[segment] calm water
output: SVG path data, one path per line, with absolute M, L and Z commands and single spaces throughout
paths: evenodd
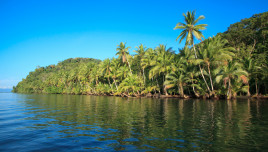
M 213 101 L 191 100 L 167 99 L 131 99 L 115 97 L 84 96 L 74 95 L 28 95 L 8 93 L 0 93 L 0 151 L 111 151 L 220 151 L 263 151 L 268 150 L 268 102 L 262 101 L 236 100 L 238 101 Z

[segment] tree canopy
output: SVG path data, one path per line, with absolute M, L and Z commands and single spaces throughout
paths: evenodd
M 268 30 L 268 12 L 254 15 L 251 18 L 245 19 L 231 25 L 226 32 L 217 34 L 216 36 L 205 39 L 199 43 L 194 44 L 194 37 L 199 40 L 204 37 L 200 30 L 204 30 L 207 24 L 196 24 L 205 17 L 203 16 L 195 17 L 195 11 L 184 14 L 185 19 L 185 23 L 178 23 L 175 28 L 183 30 L 177 38 L 186 39 L 185 47 L 181 49 L 177 55 L 172 48 L 160 44 L 154 48 L 147 48 L 143 43 L 136 47 L 133 56 L 129 52 L 130 47 L 126 46 L 126 43 L 121 42 L 117 47 L 116 52 L 117 58 L 108 58 L 102 61 L 96 59 L 86 58 L 71 58 L 58 63 L 57 65 L 50 65 L 46 67 L 38 67 L 13 88 L 13 92 L 30 93 L 80 94 L 110 95 L 130 97 L 131 96 L 153 96 L 158 97 L 162 95 L 166 96 L 175 95 L 184 98 L 192 97 L 215 98 L 234 98 L 238 95 L 251 95 L 268 94 L 268 67 L 267 63 L 268 55 L 268 42 L 267 38 Z

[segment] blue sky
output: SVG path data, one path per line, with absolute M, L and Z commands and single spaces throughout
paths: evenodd
M 97 1 L 83 0 L 75 0 L 71 1 L 65 0 L 0 0 L 0 88 L 10 88 L 27 76 L 29 72 L 34 70 L 38 66 L 46 66 L 51 64 L 55 64 L 68 58 L 81 57 L 86 57 L 102 59 L 114 57 L 116 53 L 116 46 L 121 42 L 126 42 L 131 47 L 130 52 L 132 55 L 135 47 L 142 43 L 146 46 L 155 48 L 158 44 L 164 44 L 176 50 L 184 45 L 175 41 L 180 31 L 173 30 L 177 22 L 183 22 L 183 18 L 182 13 L 189 11 L 196 10 L 197 16 L 203 15 L 207 18 L 200 22 L 208 25 L 207 30 L 203 31 L 205 38 L 210 37 L 220 32 L 226 31 L 229 25 L 239 21 L 244 18 L 248 18 L 255 14 L 268 11 L 268 0 L 260 0 L 251 1 L 243 0 L 209 1 L 187 1 L 177 0 L 149 1 L 135 0 L 123 1 L 114 0 L 110 1 L 102 0 Z

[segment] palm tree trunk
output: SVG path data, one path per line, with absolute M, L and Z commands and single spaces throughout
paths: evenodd
M 159 92 L 161 95 L 161 90 L 157 80 L 156 78 L 157 86 L 159 88 Z M 153 81 L 153 78 L 152 79 Z
M 108 75 L 108 81 L 110 88 L 112 88 L 109 77 Z
M 98 77 L 96 80 L 96 87 L 98 84 Z
M 199 63 L 199 68 L 203 79 L 206 85 L 209 92 L 211 92 L 211 91 L 204 76 L 203 71 Z M 195 46 L 193 41 L 193 45 L 195 56 L 196 60 L 197 58 Z
M 255 79 L 256 92 L 257 97 L 258 95 L 258 88 L 257 79 Z
M 251 96 L 250 91 L 250 86 L 248 82 L 248 87 L 247 96 L 250 97 Z
M 196 60 L 197 58 L 197 56 L 195 46 L 193 41 L 193 45 L 195 56 Z
M 193 86 L 192 89 L 193 87 L 193 91 L 196 97 L 200 97 L 199 96 L 195 91 L 195 87 Z M 191 80 L 193 85 L 194 83 L 193 82 L 193 77 Z
M 116 82 L 114 78 L 113 79 L 113 80 L 115 84 L 117 90 L 118 92 L 118 87 Z
M 214 91 L 213 82 L 212 81 L 210 69 L 210 65 L 208 63 L 208 68 L 210 81 L 211 85 L 212 91 Z
M 131 67 L 128 60 L 127 55 L 126 58 L 130 71 L 130 72 L 132 76 L 132 72 Z
M 203 73 L 203 69 L 202 69 L 200 64 L 199 63 L 199 67 L 201 74 L 201 75 L 206 85 L 209 92 L 210 94 L 211 91 L 205 78 Z
M 163 77 L 163 90 L 165 95 L 169 95 L 167 92 L 166 86 L 164 85 L 165 79 L 165 74 Z
M 231 81 L 229 77 L 228 81 L 228 85 L 227 98 L 228 100 L 232 98 L 231 85 Z
M 164 91 L 165 95 L 169 95 L 165 86 L 164 84 Z
M 145 79 L 145 75 L 144 68 L 142 68 L 143 70 L 143 75 L 144 81 L 144 85 L 145 87 L 146 80 Z
M 180 85 L 180 94 L 183 98 L 184 97 L 184 93 L 183 86 L 180 82 L 179 87 Z

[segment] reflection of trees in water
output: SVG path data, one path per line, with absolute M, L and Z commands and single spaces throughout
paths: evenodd
M 130 144 L 140 148 L 146 148 L 144 145 L 154 146 L 158 149 L 173 149 L 182 150 L 186 148 L 190 150 L 208 150 L 213 151 L 224 150 L 241 149 L 242 144 L 246 150 L 248 144 L 253 148 L 264 146 L 264 144 L 256 142 L 256 129 L 252 121 L 259 120 L 262 116 L 262 110 L 259 101 L 235 101 L 212 101 L 171 99 L 131 98 L 108 97 L 94 96 L 58 95 L 31 95 L 27 97 L 35 100 L 24 101 L 30 106 L 40 108 L 37 110 L 28 112 L 35 115 L 33 119 L 42 119 L 49 118 L 53 120 L 47 122 L 43 127 L 47 127 L 53 125 L 59 125 L 65 129 L 58 131 L 67 134 L 72 133 L 73 136 L 88 136 L 97 137 L 99 141 L 114 140 L 117 142 L 110 145 L 117 150 L 123 150 L 125 146 Z

